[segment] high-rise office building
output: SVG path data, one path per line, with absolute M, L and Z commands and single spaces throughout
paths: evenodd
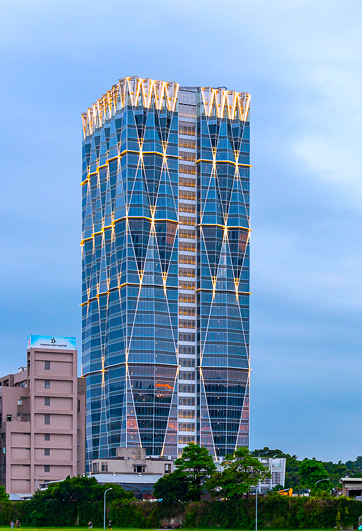
M 248 446 L 249 420 L 249 171 L 249 95 L 220 88 L 182 87 L 176 83 L 130 77 L 122 79 L 83 114 L 83 216 L 82 239 L 83 271 L 83 372 L 87 380 L 87 432 L 88 460 L 115 456 L 117 447 L 143 446 L 149 456 L 177 456 L 188 443 L 194 441 L 208 448 L 216 459 L 240 446 Z

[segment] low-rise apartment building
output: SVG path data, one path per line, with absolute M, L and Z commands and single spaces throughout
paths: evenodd
M 28 342 L 26 366 L 20 368 L 18 373 L 0 377 L 0 484 L 4 485 L 8 493 L 32 494 L 44 482 L 60 480 L 85 472 L 85 390 L 83 380 L 77 378 L 77 351 L 75 347 L 75 338 L 58 338 L 43 336 L 30 336 Z
M 116 457 L 100 459 L 96 459 L 92 461 L 92 473 L 95 474 L 99 473 L 122 474 L 150 474 L 163 475 L 173 472 L 174 468 L 174 463 L 171 459 L 159 457 L 154 457 L 146 456 L 146 449 L 139 447 L 132 447 L 128 448 L 116 448 Z
M 116 449 L 116 457 L 96 459 L 92 460 L 91 466 L 92 474 L 100 484 L 107 484 L 111 483 L 120 485 L 126 490 L 132 491 L 137 498 L 142 499 L 146 499 L 153 498 L 153 488 L 155 483 L 164 475 L 173 472 L 174 468 L 174 463 L 170 458 L 146 456 L 146 448 L 134 447 L 125 448 L 121 447 Z

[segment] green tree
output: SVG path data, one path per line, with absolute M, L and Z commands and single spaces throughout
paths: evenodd
M 7 502 L 9 501 L 9 495 L 6 493 L 5 488 L 3 485 L 0 485 L 0 504 L 2 505 Z
M 75 503 L 88 501 L 96 499 L 100 485 L 98 483 L 95 477 L 78 476 L 71 478 L 69 476 L 63 481 L 50 484 L 46 490 L 36 492 L 36 497 L 44 499 L 51 499 L 60 501 L 66 503 Z
M 66 503 L 75 503 L 97 501 L 103 500 L 103 495 L 105 490 L 110 487 L 113 489 L 106 495 L 109 501 L 113 500 L 134 499 L 134 496 L 132 492 L 126 492 L 120 485 L 108 484 L 101 485 L 97 481 L 95 477 L 77 476 L 72 478 L 68 476 L 64 481 L 50 484 L 46 490 L 42 491 L 37 491 L 35 496 L 39 498 L 57 500 Z
M 162 477 L 155 483 L 154 488 L 154 494 L 156 498 L 161 499 L 163 503 L 167 504 L 171 504 L 179 502 L 187 501 L 190 497 L 189 489 L 188 480 L 184 473 L 176 469 L 173 473 L 169 474 Z
M 285 488 L 291 488 L 296 489 L 301 488 L 300 468 L 303 462 L 296 455 L 292 455 L 285 453 L 279 449 L 272 449 L 265 447 L 262 449 L 253 450 L 252 455 L 256 456 L 260 455 L 266 457 L 282 457 L 286 458 L 286 465 Z M 340 461 L 338 463 L 319 461 L 327 472 L 327 477 L 329 477 L 332 484 L 335 488 L 340 487 L 340 479 L 348 474 L 351 477 L 361 477 L 362 471 L 362 456 L 358 456 L 354 461 L 349 460 L 345 464 Z M 322 481 L 324 490 L 326 487 L 326 483 Z
M 328 462 L 322 462 L 323 465 L 333 486 L 337 487 L 341 485 L 340 484 L 339 482 L 341 478 L 346 476 L 347 472 L 347 468 L 345 464 L 341 463 L 341 461 L 340 460 L 337 464 L 330 461 Z
M 182 473 L 187 478 L 188 484 L 188 494 L 190 500 L 197 501 L 201 499 L 204 484 L 216 470 L 216 466 L 211 455 L 206 448 L 203 448 L 194 443 L 191 443 L 184 448 L 182 456 L 175 461 L 175 465 L 178 471 Z
M 110 487 L 113 489 L 107 493 L 107 502 L 130 500 L 135 499 L 133 492 L 127 492 L 119 485 L 110 484 L 100 485 L 94 477 L 79 476 L 71 478 L 69 476 L 63 481 L 50 484 L 46 490 L 42 491 L 37 491 L 34 496 L 26 505 L 27 518 L 27 523 L 36 527 L 41 524 L 45 525 L 58 527 L 60 524 L 65 526 L 84 525 L 87 520 L 92 520 L 95 525 L 100 525 L 103 511 L 103 497 L 105 489 Z
M 347 469 L 349 477 L 361 477 L 362 469 L 362 458 L 361 456 L 357 456 L 355 460 L 353 461 L 350 460 L 345 463 L 346 473 L 345 471 L 344 477 L 347 473 Z
M 231 455 L 227 455 L 222 463 L 223 469 L 221 472 L 214 472 L 206 487 L 215 495 L 219 495 L 231 499 L 238 499 L 244 494 L 249 492 L 251 486 L 254 486 L 265 479 L 270 477 L 270 472 L 259 460 L 251 455 L 249 449 L 244 447 L 240 447 Z
M 301 486 L 312 489 L 319 491 L 330 489 L 331 487 L 328 474 L 322 463 L 314 459 L 305 459 L 301 464 L 300 469 Z M 321 480 L 325 480 L 327 481 L 319 481 Z

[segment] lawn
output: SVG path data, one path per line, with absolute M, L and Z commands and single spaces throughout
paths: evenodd
M 26 531 L 54 531 L 58 530 L 74 531 L 87 530 L 89 526 L 69 527 L 42 527 L 38 528 L 22 526 L 20 529 L 26 529 Z M 204 528 L 206 529 L 198 528 L 182 528 L 182 531 L 250 531 L 250 529 L 247 530 L 239 529 L 230 530 L 232 529 L 225 530 L 224 528 L 218 527 L 220 528 Z M 124 531 L 122 530 L 131 531 L 156 531 L 151 529 L 129 528 L 121 528 L 113 527 L 112 530 L 115 531 Z M 104 528 L 99 528 L 93 527 L 93 531 L 102 531 Z M 336 531 L 334 527 L 334 529 L 323 529 L 323 531 Z M 5 528 L 9 529 L 11 526 L 0 526 L 0 529 Z M 321 531 L 320 529 L 318 530 L 302 530 L 305 531 Z M 300 530 L 292 530 L 288 529 L 288 531 L 302 531 Z M 269 528 L 265 528 L 269 531 L 274 531 Z M 262 531 L 264 528 L 258 528 Z M 16 531 L 16 528 L 13 529 Z

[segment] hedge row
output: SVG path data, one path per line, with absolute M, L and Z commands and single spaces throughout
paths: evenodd
M 157 528 L 168 524 L 172 520 L 188 528 L 198 528 L 251 529 L 255 528 L 255 498 L 245 499 L 237 501 L 202 501 L 175 505 L 170 507 L 160 503 L 133 501 L 112 502 L 108 504 L 108 516 L 115 527 L 128 528 Z M 289 529 L 358 528 L 358 518 L 362 515 L 362 503 L 345 497 L 324 499 L 318 498 L 293 498 L 277 495 L 270 495 L 259 499 L 258 508 L 258 524 L 260 528 Z M 46 526 L 71 526 L 78 525 L 84 527 L 91 519 L 95 527 L 101 527 L 103 523 L 103 503 L 63 503 L 53 500 L 42 501 L 41 505 L 34 500 L 22 502 L 7 503 L 0 507 L 0 524 L 7 525 L 12 520 L 19 519 L 22 525 L 39 527 Z
M 261 498 L 258 503 L 258 527 L 276 529 L 305 529 L 342 528 L 358 528 L 358 519 L 362 512 L 362 503 L 348 498 L 321 499 L 315 498 L 291 498 L 278 495 Z M 203 528 L 219 526 L 228 529 L 253 529 L 255 525 L 255 499 L 244 500 L 238 502 L 228 501 L 220 501 L 191 503 L 185 509 L 184 527 Z

